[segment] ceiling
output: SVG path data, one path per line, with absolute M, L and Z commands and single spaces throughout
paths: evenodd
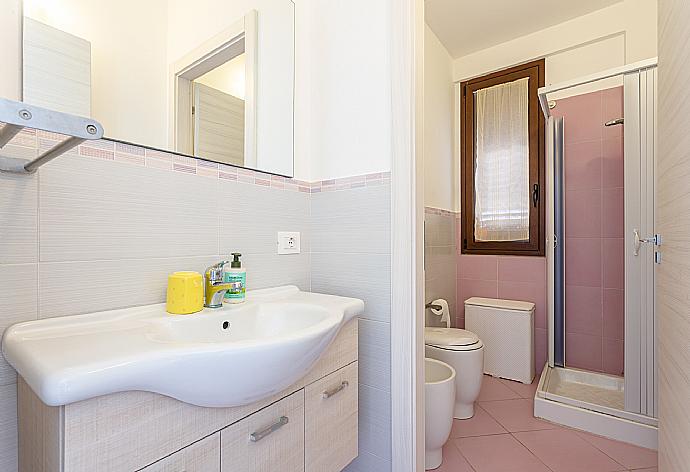
M 426 22 L 445 46 L 454 59 L 566 21 L 620 2 L 620 0 L 443 0 L 425 0 Z

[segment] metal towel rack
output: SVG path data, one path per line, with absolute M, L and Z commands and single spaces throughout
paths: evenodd
M 5 124 L 0 130 L 0 150 L 8 143 L 24 128 L 31 128 L 61 134 L 69 137 L 41 154 L 37 158 L 30 160 L 0 156 L 0 172 L 28 175 L 35 173 L 39 167 L 61 155 L 87 140 L 93 140 L 102 138 L 104 130 L 101 124 L 92 119 L 55 111 L 7 99 L 0 98 L 0 122 Z

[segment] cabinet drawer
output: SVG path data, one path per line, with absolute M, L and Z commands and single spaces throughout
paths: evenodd
M 141 470 L 144 472 L 215 472 L 220 471 L 220 433 L 216 433 L 212 435 L 186 447 L 171 455 Z
M 226 472 L 295 472 L 304 470 L 304 390 L 299 390 L 291 395 L 226 428 L 221 431 L 221 471 Z
M 310 385 L 305 388 L 305 471 L 310 472 L 321 472 L 340 471 L 358 455 L 358 363 L 354 362 Z

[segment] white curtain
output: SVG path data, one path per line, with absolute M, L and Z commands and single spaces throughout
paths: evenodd
M 528 77 L 514 81 L 478 90 L 474 93 L 475 103 L 475 241 L 521 241 L 529 239 L 529 214 L 530 206 L 529 167 L 529 124 L 528 120 L 529 88 Z

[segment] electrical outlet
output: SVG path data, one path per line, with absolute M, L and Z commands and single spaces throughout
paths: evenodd
M 277 254 L 298 254 L 301 252 L 300 245 L 300 232 L 278 232 L 277 241 Z

